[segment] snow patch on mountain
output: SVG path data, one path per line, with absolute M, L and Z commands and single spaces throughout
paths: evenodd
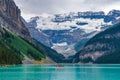
M 73 21 L 68 21 L 60 23 L 56 23 L 51 20 L 53 19 L 49 17 L 47 18 L 40 17 L 36 22 L 37 22 L 37 27 L 35 28 L 42 30 L 70 30 L 71 28 L 71 31 L 75 29 L 82 29 L 87 33 L 94 31 L 100 31 L 102 26 L 100 25 L 106 25 L 107 24 L 108 26 L 109 23 L 105 23 L 103 19 L 86 19 L 82 18 L 71 20 Z M 77 22 L 85 22 L 89 24 L 83 25 L 78 25 Z M 71 27 L 76 27 L 74 29 Z
M 66 58 L 70 56 L 75 54 L 76 53 L 75 46 L 77 44 L 81 41 L 87 38 L 88 39 L 92 38 L 92 37 L 100 32 L 105 30 L 111 26 L 112 25 L 116 23 L 120 18 L 120 11 L 115 10 L 111 10 L 107 15 L 103 12 L 102 11 L 98 12 L 86 11 L 88 12 L 81 12 L 75 13 L 73 12 L 65 14 L 54 14 L 56 15 L 43 14 L 39 16 L 31 18 L 28 22 L 28 23 L 30 27 L 28 27 L 33 38 L 34 38 L 41 42 L 47 46 L 51 47 L 51 48 L 56 50 L 59 53 L 63 54 Z
M 69 45 L 65 42 L 61 43 L 53 43 L 53 46 L 64 46 Z
M 74 45 L 76 44 L 69 45 L 65 42 L 61 43 L 56 43 L 58 44 L 53 43 L 53 46 L 51 48 L 55 50 L 59 53 L 63 55 L 67 58 L 70 56 L 74 55 L 76 52 L 74 48 Z

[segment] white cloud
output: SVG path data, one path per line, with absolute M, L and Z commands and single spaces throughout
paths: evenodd
M 22 15 L 25 19 L 26 18 L 36 15 L 39 15 L 43 13 L 53 14 L 58 13 L 72 12 L 85 11 L 91 10 L 94 11 L 98 11 L 102 10 L 106 12 L 110 11 L 112 9 L 119 9 L 120 7 L 120 0 L 14 0 L 21 10 L 22 11 Z

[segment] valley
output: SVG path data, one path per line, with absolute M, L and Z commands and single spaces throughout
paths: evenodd
M 25 21 L 25 20 L 21 15 L 21 11 L 18 7 L 13 0 L 2 0 L 4 1 L 0 1 L 0 64 L 30 64 L 37 63 L 35 64 L 56 63 L 116 63 L 114 62 L 119 63 L 119 30 L 120 14 L 120 10 L 116 10 L 114 9 L 106 13 L 103 11 L 85 11 L 73 12 L 57 14 L 49 14 L 45 13 L 45 15 L 37 15 L 30 18 L 29 20 Z M 114 58 L 115 57 L 116 59 L 112 59 Z M 110 59 L 114 60 L 112 61 Z
M 74 56 L 84 45 L 90 39 L 97 34 L 109 28 L 113 25 L 117 23 L 118 20 L 119 22 L 120 16 L 120 11 L 118 10 L 111 10 L 106 14 L 102 11 L 95 12 L 91 11 L 81 12 L 73 12 L 62 14 L 58 14 L 52 15 L 46 14 L 46 16 L 42 16 L 42 15 L 34 17 L 33 17 L 25 23 L 32 37 L 33 38 L 39 41 L 43 44 L 49 47 L 50 47 L 58 52 L 58 53 L 63 55 L 66 59 L 70 57 L 70 56 Z

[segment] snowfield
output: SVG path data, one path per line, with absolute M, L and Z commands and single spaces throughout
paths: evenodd
M 79 42 L 85 39 L 89 39 L 93 37 L 95 35 L 102 31 L 106 30 L 108 28 L 120 19 L 120 11 L 112 10 L 114 11 L 111 11 L 106 15 L 105 16 L 104 12 L 94 12 L 90 11 L 86 12 L 73 13 L 63 14 L 58 14 L 54 15 L 44 14 L 36 17 L 32 17 L 28 22 L 28 23 L 30 27 L 28 27 L 30 31 L 32 37 L 43 43 L 45 45 L 50 47 L 55 50 L 59 53 L 64 55 L 66 58 L 70 56 L 75 54 L 76 52 L 75 48 L 76 44 L 81 43 Z

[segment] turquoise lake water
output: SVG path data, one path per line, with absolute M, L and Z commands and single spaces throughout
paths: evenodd
M 59 67 L 56 65 L 22 65 L 14 66 L 4 67 L 0 67 L 0 80 L 120 80 L 120 65 L 73 65 L 67 64 L 65 65 L 63 66 L 65 67 Z

